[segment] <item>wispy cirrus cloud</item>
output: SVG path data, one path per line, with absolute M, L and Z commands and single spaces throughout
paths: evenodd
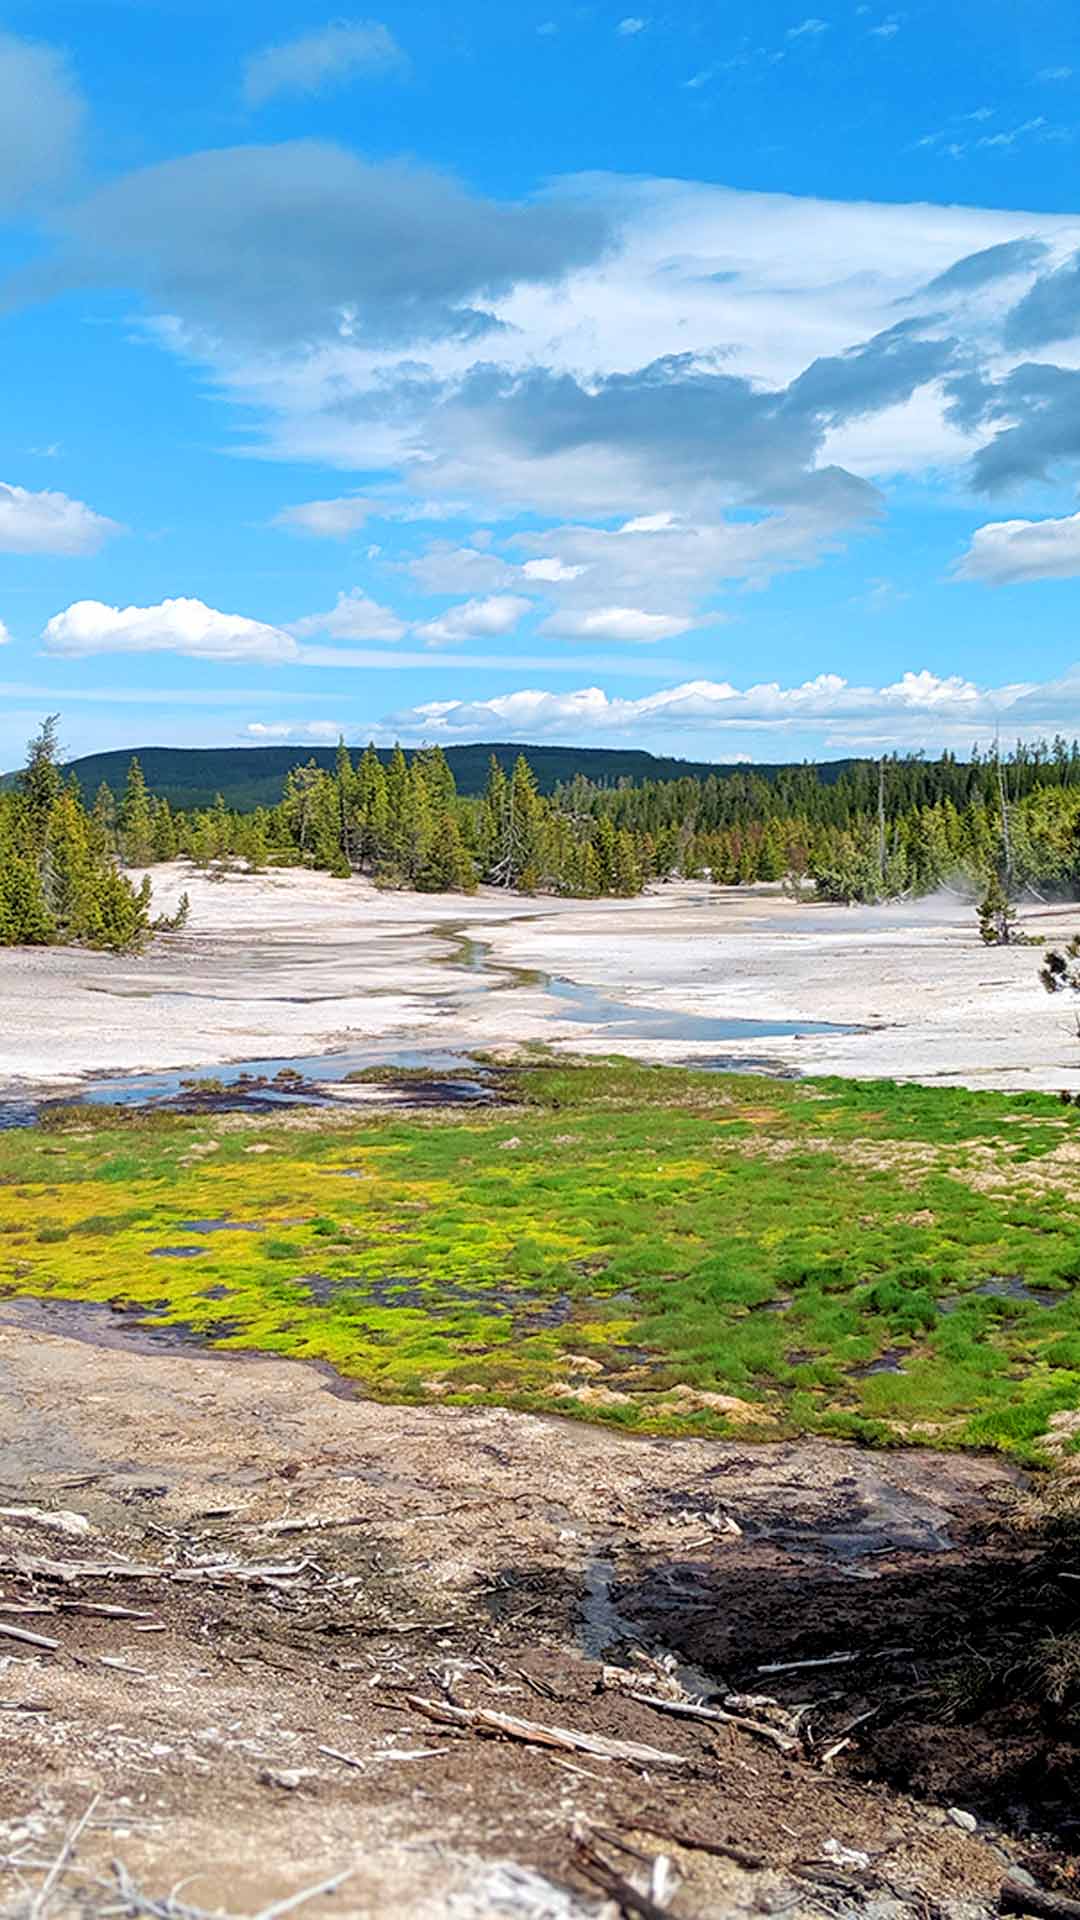
M 359 496 L 346 496 L 300 503 L 283 508 L 274 518 L 272 524 L 296 532 L 319 538 L 342 539 L 359 530 L 378 509 L 378 503 Z
M 76 165 L 86 112 L 82 94 L 65 54 L 46 44 L 0 31 L 0 212 L 12 212 L 63 186 Z
M 409 62 L 388 27 L 378 21 L 368 20 L 351 22 L 343 20 L 262 49 L 248 58 L 243 75 L 243 91 L 247 103 L 256 108 L 283 94 L 309 97 L 344 85 L 361 74 L 402 73 Z

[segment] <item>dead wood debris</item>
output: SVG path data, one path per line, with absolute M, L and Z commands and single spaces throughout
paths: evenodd
M 637 1743 L 546 1725 L 490 1709 L 461 1707 L 408 1694 L 407 1705 L 436 1722 L 521 1741 L 529 1744 L 644 1765 L 685 1766 L 690 1763 L 687 1756 Z
M 699 1721 L 728 1725 L 757 1738 L 763 1739 L 787 1754 L 802 1752 L 802 1743 L 794 1734 L 740 1714 L 734 1714 L 724 1709 L 687 1700 L 675 1700 L 634 1691 L 629 1696 L 640 1704 L 663 1713 Z

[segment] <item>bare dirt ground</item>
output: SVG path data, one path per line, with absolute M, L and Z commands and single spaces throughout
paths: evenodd
M 159 1353 L 129 1328 L 105 1339 L 70 1315 L 60 1335 L 31 1303 L 3 1302 L 0 1319 L 0 1912 L 147 1912 L 166 1920 L 169 1889 L 188 1907 L 254 1914 L 345 1871 L 344 1884 L 307 1902 L 306 1913 L 458 1920 L 510 1914 L 541 1920 L 623 1912 L 683 1917 L 773 1912 L 976 1920 L 992 1910 L 1011 1867 L 1056 1873 L 1041 1829 L 1076 1819 L 1077 1751 L 1026 1726 L 956 1731 L 932 1705 L 941 1660 L 1004 1631 L 1000 1594 L 1011 1594 L 1011 1631 L 1031 1636 L 1057 1623 L 1063 1589 L 1041 1547 L 1019 1548 L 1001 1526 L 1015 1485 L 997 1462 L 914 1453 L 875 1456 L 824 1445 L 640 1441 L 502 1411 L 389 1408 L 349 1398 L 315 1368 L 269 1359 Z M 569 1731 L 570 1744 L 550 1747 L 473 1723 L 475 1709 Z M 602 1903 L 596 1860 L 655 1895 L 655 1906 Z M 706 1691 L 735 1722 L 670 1712 Z M 606 1740 L 654 1751 L 612 1758 Z M 61 1843 L 90 1808 L 69 1858 Z M 665 1648 L 693 1666 L 666 1671 Z
M 193 903 L 189 926 L 132 961 L 71 950 L 0 950 L 0 1092 L 73 1084 L 83 1075 L 319 1054 L 334 1049 L 493 1047 L 540 1040 L 577 1052 L 622 1052 L 653 1060 L 761 1059 L 806 1071 L 1005 1088 L 1080 1090 L 1080 1050 L 1070 1010 L 1045 995 L 1037 981 L 1038 954 L 1030 948 L 984 949 L 977 940 L 971 907 L 950 898 L 880 909 L 814 908 L 783 899 L 776 890 L 728 890 L 681 882 L 629 901 L 524 900 L 487 891 L 470 898 L 381 893 L 365 881 L 286 871 L 214 881 L 174 865 L 152 871 L 157 908 L 168 911 L 185 888 Z M 702 1019 L 854 1024 L 861 1032 L 712 1038 L 693 1024 Z M 1053 942 L 1080 925 L 1080 909 L 1034 909 L 1027 924 Z M 575 1001 L 546 989 L 546 974 L 592 989 Z M 676 1018 L 675 1031 L 658 1031 L 641 1009 Z M 483 944 L 466 951 L 454 927 Z

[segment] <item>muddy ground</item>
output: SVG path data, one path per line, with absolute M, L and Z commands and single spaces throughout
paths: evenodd
M 317 1369 L 269 1358 L 163 1353 L 125 1324 L 108 1343 L 49 1332 L 33 1308 L 0 1302 L 0 1626 L 55 1640 L 55 1651 L 0 1634 L 0 1911 L 127 1911 L 114 1895 L 125 1874 L 145 1899 L 177 1894 L 192 1907 L 253 1914 L 348 1869 L 339 1890 L 311 1898 L 306 1913 L 458 1920 L 508 1913 L 542 1920 L 604 1912 L 595 1858 L 644 1887 L 658 1855 L 673 1863 L 653 1881 L 660 1909 L 680 1917 L 749 1913 L 978 1916 L 992 1911 L 1010 1865 L 1067 1888 L 1080 1756 L 1064 1724 L 992 1703 L 954 1725 L 957 1654 L 979 1658 L 1069 1628 L 1080 1606 L 1069 1563 L 1012 1526 L 1016 1477 L 997 1461 L 911 1452 L 875 1455 L 829 1445 L 643 1441 L 505 1411 L 385 1407 L 353 1398 Z M 584 1736 L 630 1741 L 669 1756 L 625 1758 L 528 1744 L 433 1717 L 448 1707 L 492 1710 Z M 710 1698 L 745 1724 L 687 1719 L 633 1697 Z M 66 1832 L 93 1807 L 44 1904 L 33 1910 Z

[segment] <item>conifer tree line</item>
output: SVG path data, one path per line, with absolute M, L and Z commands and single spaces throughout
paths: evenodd
M 92 812 L 105 841 L 130 866 L 185 855 L 203 867 L 238 859 L 252 868 L 299 863 L 343 876 L 359 871 L 392 888 L 469 891 L 479 883 L 580 897 L 636 894 L 649 880 L 686 876 L 728 885 L 787 880 L 808 885 L 819 899 L 865 901 L 924 894 L 946 883 L 982 889 L 994 875 L 1014 893 L 1027 887 L 1058 896 L 1080 893 L 1080 747 L 1057 740 L 1051 745 L 1020 745 L 1008 755 L 974 753 L 969 761 L 917 756 L 695 778 L 601 786 L 580 776 L 543 797 L 523 753 L 508 774 L 494 757 L 483 796 L 460 796 L 443 752 L 436 745 L 407 755 L 397 746 L 386 764 L 372 746 L 355 761 L 342 743 L 332 772 L 309 763 L 289 772 L 280 805 L 240 814 L 223 805 L 174 814 L 165 799 L 152 797 L 135 760 L 119 803 L 103 787 Z
M 58 763 L 56 716 L 50 716 L 29 744 L 25 766 L 11 790 L 0 793 L 0 946 L 76 943 L 119 951 L 139 946 L 149 931 L 150 886 L 147 880 L 136 888 L 118 866 L 110 836 L 95 815 L 88 813 L 75 778 L 64 779 Z
M 44 723 L 12 788 L 0 794 L 0 944 L 82 943 L 117 950 L 138 946 L 163 921 L 151 922 L 149 884 L 134 885 L 123 870 L 184 857 L 212 872 L 238 862 L 254 872 L 276 865 L 307 866 L 345 877 L 359 872 L 390 888 L 470 891 L 480 884 L 578 897 L 631 896 L 653 879 L 688 876 L 730 886 L 771 880 L 805 883 L 819 899 L 868 901 L 928 892 L 945 883 L 1001 884 L 1008 899 L 1027 886 L 1047 896 L 1080 896 L 1080 748 L 1061 741 L 958 760 L 951 755 L 891 759 L 603 786 L 579 776 L 544 796 L 523 753 L 509 772 L 493 757 L 484 794 L 459 796 L 448 761 L 437 746 L 383 757 L 371 746 L 356 759 L 342 743 L 332 770 L 300 764 L 287 775 L 280 804 L 244 814 L 223 805 L 178 811 L 149 790 L 137 759 L 132 761 L 120 796 L 102 785 L 90 806 L 58 764 L 55 716 Z
M 541 795 L 527 760 L 521 755 L 508 775 L 494 758 L 484 796 L 460 797 L 446 757 L 437 745 L 406 756 L 398 746 L 386 765 L 372 746 L 356 762 L 342 743 L 332 772 L 310 763 L 289 771 L 280 804 L 245 814 L 228 809 L 219 798 L 211 808 L 173 812 L 167 800 L 149 793 L 138 759 L 132 761 L 120 801 L 103 785 L 94 801 L 93 816 L 120 859 L 130 867 L 185 856 L 207 869 L 239 859 L 255 872 L 271 865 L 304 865 L 344 877 L 363 872 L 383 886 L 428 891 L 472 891 L 481 882 L 527 892 L 554 892 L 583 897 L 637 894 L 653 872 L 651 838 L 602 814 L 595 816 Z

